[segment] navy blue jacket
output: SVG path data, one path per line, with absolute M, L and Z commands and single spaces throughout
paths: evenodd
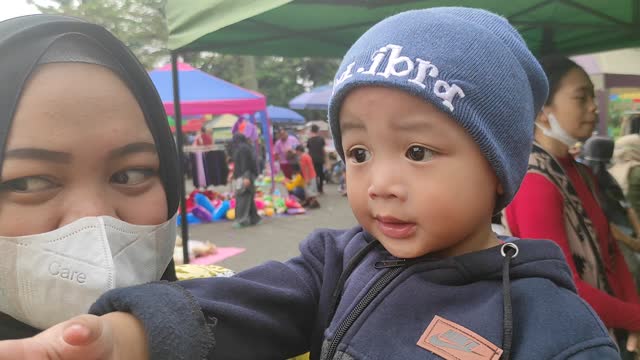
M 510 359 L 618 359 L 619 355 L 604 326 L 595 313 L 576 293 L 571 274 L 560 249 L 551 241 L 514 240 L 520 251 L 507 267 L 510 282 L 503 286 L 504 259 L 500 246 L 460 256 L 442 259 L 431 256 L 406 261 L 394 258 L 361 228 L 346 231 L 320 230 L 310 235 L 301 245 L 301 255 L 284 263 L 269 262 L 228 278 L 199 279 L 180 282 L 176 285 L 157 283 L 110 291 L 97 301 L 90 311 L 98 315 L 113 311 L 129 311 L 141 319 L 147 331 L 153 359 L 283 359 L 311 350 L 313 359 L 439 359 L 467 355 L 474 359 L 498 359 L 505 344 L 505 328 L 513 330 Z M 512 306 L 512 327 L 505 323 L 504 301 Z M 508 286 L 510 296 L 505 297 L 504 286 Z

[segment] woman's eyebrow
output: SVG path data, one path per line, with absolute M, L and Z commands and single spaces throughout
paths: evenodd
M 71 154 L 64 152 L 55 151 L 39 148 L 18 148 L 5 151 L 5 159 L 13 159 L 36 160 L 59 163 L 70 163 L 72 158 Z
M 108 157 L 110 159 L 120 158 L 131 154 L 140 153 L 150 153 L 157 154 L 157 150 L 154 143 L 146 142 L 137 142 L 135 143 L 131 143 L 110 151 Z

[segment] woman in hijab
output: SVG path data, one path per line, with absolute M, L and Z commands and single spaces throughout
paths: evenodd
M 254 200 L 256 190 L 254 185 L 254 181 L 258 175 L 256 159 L 254 149 L 249 143 L 247 138 L 243 134 L 237 133 L 233 135 L 231 149 L 234 166 L 233 176 L 236 200 L 236 217 L 234 227 L 239 228 L 257 224 L 260 220 Z
M 179 201 L 178 188 L 179 175 L 176 152 L 161 101 L 145 70 L 123 43 L 103 28 L 77 19 L 60 16 L 34 15 L 7 20 L 0 23 L 0 169 L 0 340 L 30 337 L 55 324 L 88 311 L 90 305 L 103 293 L 110 289 L 161 280 L 176 280 L 172 257 L 175 240 L 175 215 Z

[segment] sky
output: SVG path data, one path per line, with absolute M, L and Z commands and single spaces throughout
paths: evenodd
M 38 13 L 36 7 L 28 4 L 26 0 L 2 0 L 2 4 L 0 7 L 0 21 L 14 17 L 32 14 Z

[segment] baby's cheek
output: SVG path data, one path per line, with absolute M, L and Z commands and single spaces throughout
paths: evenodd
M 473 216 L 474 208 L 470 194 L 466 194 L 467 191 L 460 189 L 457 191 L 450 191 L 440 188 L 434 187 L 429 190 L 424 190 L 424 196 L 417 200 L 414 204 L 419 207 L 415 213 L 420 214 L 420 219 L 426 223 L 426 230 L 436 237 L 447 237 L 464 231 Z

